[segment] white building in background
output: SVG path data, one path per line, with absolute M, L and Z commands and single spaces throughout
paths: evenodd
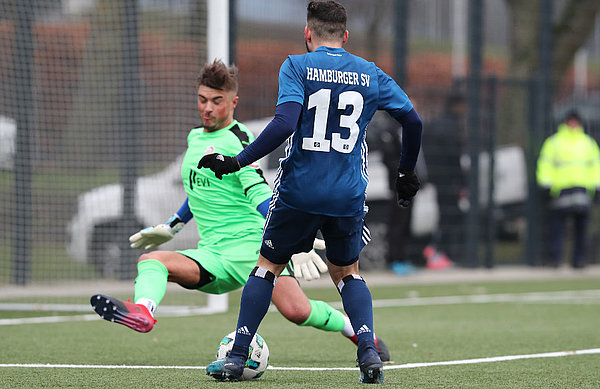
M 15 150 L 16 128 L 16 122 L 11 118 L 4 116 L 0 116 L 0 170 L 13 170 L 13 165 Z

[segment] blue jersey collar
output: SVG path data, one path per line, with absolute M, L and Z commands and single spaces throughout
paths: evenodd
M 314 50 L 314 52 L 323 51 L 333 53 L 337 53 L 339 54 L 346 53 L 345 49 L 341 48 L 337 48 L 325 46 L 321 46 Z

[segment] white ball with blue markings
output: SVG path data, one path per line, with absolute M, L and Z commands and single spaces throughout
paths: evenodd
M 267 368 L 269 360 L 269 349 L 263 338 L 257 332 L 250 343 L 249 354 L 245 366 L 242 377 L 243 380 L 247 380 L 256 379 L 262 376 Z M 228 356 L 233 347 L 236 333 L 235 331 L 226 335 L 220 342 L 217 352 L 217 359 L 222 359 Z

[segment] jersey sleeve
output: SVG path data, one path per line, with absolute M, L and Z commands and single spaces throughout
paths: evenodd
M 379 104 L 378 109 L 383 110 L 407 113 L 414 107 L 406 94 L 390 76 L 377 67 L 376 67 L 379 89 Z
M 237 176 L 244 191 L 245 196 L 253 206 L 255 209 L 260 204 L 272 196 L 272 191 L 265 179 L 257 162 L 241 169 L 237 174 Z
M 295 67 L 292 59 L 288 55 L 288 57 L 281 66 L 279 74 L 279 88 L 277 105 L 287 102 L 296 102 L 302 105 L 304 101 L 304 87 L 303 82 L 305 77 L 301 72 L 299 68 Z
M 259 162 L 258 161 L 244 167 L 235 173 L 245 195 L 254 208 L 272 196 L 272 191 L 263 175 Z M 244 125 L 239 125 L 248 136 L 248 143 L 252 143 L 254 140 L 254 136 Z M 241 141 L 238 146 L 240 151 L 248 146 Z

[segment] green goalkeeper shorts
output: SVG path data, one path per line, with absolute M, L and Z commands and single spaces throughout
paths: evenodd
M 246 236 L 233 238 L 227 237 L 205 244 L 200 241 L 197 249 L 179 250 L 178 252 L 198 262 L 202 267 L 213 275 L 215 279 L 197 290 L 211 294 L 219 294 L 226 293 L 241 288 L 247 281 L 249 274 L 256 265 L 261 244 L 261 235 L 255 234 L 251 234 Z M 291 275 L 287 268 L 280 275 Z

